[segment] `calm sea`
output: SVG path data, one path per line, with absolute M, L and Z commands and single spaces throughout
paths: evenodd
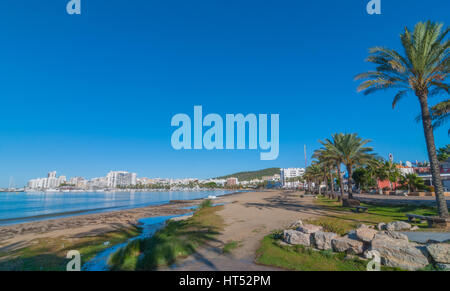
M 158 192 L 153 192 L 66 192 L 47 193 L 39 192 L 22 192 L 16 193 L 6 192 L 0 193 L 0 225 L 20 223 L 33 221 L 92 213 L 105 212 L 113 210 L 128 209 L 152 205 L 159 205 L 167 203 L 171 200 L 185 200 L 203 198 L 210 196 L 219 196 L 230 193 L 230 191 L 190 191 Z

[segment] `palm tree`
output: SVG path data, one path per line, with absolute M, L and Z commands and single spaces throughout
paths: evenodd
M 340 157 L 336 160 L 340 160 L 346 167 L 348 175 L 348 195 L 349 199 L 353 199 L 352 190 L 352 181 L 353 167 L 357 165 L 361 165 L 373 159 L 375 156 L 372 152 L 374 148 L 364 146 L 371 141 L 369 140 L 365 140 L 360 137 L 355 133 L 351 134 L 344 134 L 341 133 L 333 135 L 333 140 L 327 140 L 328 150 L 336 157 Z
M 408 188 L 408 193 L 418 191 L 416 190 L 425 188 L 425 185 L 423 179 L 418 176 L 418 175 L 414 173 L 412 174 L 405 174 L 407 175 L 401 177 L 400 182 L 402 185 L 403 186 Z
M 428 103 L 428 97 L 443 93 L 448 95 L 450 86 L 444 82 L 450 73 L 450 40 L 445 40 L 450 28 L 442 29 L 444 24 L 438 24 L 429 21 L 425 23 L 417 23 L 412 33 L 407 27 L 401 37 L 405 55 L 403 56 L 395 50 L 382 47 L 375 47 L 370 49 L 367 61 L 377 65 L 376 70 L 360 74 L 355 79 L 367 79 L 358 86 L 358 90 L 368 94 L 387 89 L 394 89 L 398 90 L 393 100 L 392 106 L 395 107 L 398 101 L 411 92 L 419 99 L 423 126 L 431 168 L 432 180 L 435 187 L 436 199 L 440 217 L 449 217 L 448 210 L 443 188 L 434 140 L 432 117 Z
M 313 155 L 312 157 L 313 159 L 317 159 L 318 164 L 321 165 L 323 173 L 324 173 L 324 180 L 327 188 L 326 189 L 328 188 L 328 181 L 330 181 L 330 191 L 328 196 L 331 197 L 329 198 L 334 197 L 334 184 L 333 173 L 334 161 L 328 157 L 327 158 L 327 154 L 326 149 L 322 148 L 321 149 L 315 150 Z
M 437 153 L 438 159 L 440 162 L 444 162 L 448 159 L 450 158 L 450 144 L 445 145 L 447 146 L 438 149 Z
M 333 150 L 339 142 L 341 136 L 337 134 L 333 135 L 331 140 L 327 139 L 323 141 L 318 140 L 323 146 L 323 148 L 319 149 L 317 155 L 320 155 L 324 159 L 328 160 L 332 166 L 333 164 L 336 169 L 336 172 L 339 184 L 340 192 L 340 196 L 338 196 L 338 201 L 342 201 L 344 196 L 344 192 L 342 174 L 341 170 L 342 158 L 337 152 Z

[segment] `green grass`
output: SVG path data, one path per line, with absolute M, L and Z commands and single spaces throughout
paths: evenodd
M 256 262 L 260 264 L 274 266 L 289 270 L 312 271 L 366 271 L 367 262 L 355 256 L 348 256 L 343 253 L 334 253 L 330 250 L 324 251 L 319 251 L 299 245 L 292 246 L 280 244 L 281 232 L 275 232 L 275 233 L 268 235 L 262 240 L 260 248 L 257 251 L 257 255 Z M 382 265 L 382 270 L 397 270 L 399 269 L 384 267 Z
M 12 251 L 0 253 L 0 271 L 40 271 L 61 271 L 66 270 L 66 264 L 70 261 L 66 257 L 68 250 L 76 250 L 80 251 L 82 264 L 93 258 L 96 254 L 104 249 L 125 241 L 132 237 L 136 236 L 140 233 L 140 229 L 135 226 L 130 228 L 106 233 L 102 235 L 79 238 L 69 238 L 65 237 L 49 238 L 40 238 L 31 241 L 29 246 Z M 110 245 L 104 245 L 105 241 L 109 241 Z
M 356 257 L 348 257 L 342 253 L 334 253 L 330 251 L 317 251 L 307 247 L 299 246 L 280 245 L 281 233 L 275 233 L 264 237 L 257 252 L 257 263 L 278 267 L 291 270 L 326 270 L 330 271 L 335 270 L 343 271 L 350 270 L 366 270 L 366 262 Z M 332 232 L 343 235 L 356 228 L 359 224 L 375 225 L 381 222 L 387 223 L 393 221 L 407 221 L 406 213 L 410 213 L 428 216 L 432 216 L 437 214 L 436 209 L 431 207 L 415 206 L 386 206 L 361 204 L 369 208 L 366 213 L 353 213 L 349 207 L 342 207 L 340 203 L 322 196 L 319 196 L 315 203 L 320 206 L 321 209 L 327 211 L 320 217 L 306 221 L 304 222 L 322 226 L 325 231 Z M 411 223 L 429 231 L 426 223 Z M 383 267 L 382 270 L 397 270 L 399 269 Z
M 227 242 L 223 247 L 222 252 L 225 253 L 231 253 L 231 251 L 241 246 L 239 241 L 229 241 L 231 242 Z
M 260 264 L 274 266 L 289 270 L 314 271 L 350 271 L 354 270 L 358 271 L 366 270 L 366 262 L 357 258 L 352 257 L 348 257 L 344 254 L 335 254 L 330 251 L 316 251 L 300 245 L 293 246 L 281 245 L 279 243 L 280 233 L 274 233 L 267 236 L 262 240 L 261 245 L 257 252 L 257 257 L 256 262 Z
M 162 229 L 155 233 L 152 237 L 134 241 L 111 256 L 109 263 L 112 270 L 156 270 L 158 266 L 169 265 L 175 262 L 177 258 L 185 257 L 195 252 L 196 248 L 205 243 L 214 240 L 218 233 L 224 226 L 223 219 L 215 213 L 224 207 L 222 206 L 213 207 L 209 206 L 204 206 L 194 213 L 192 217 L 183 221 L 171 221 Z
M 427 216 L 432 216 L 437 215 L 437 211 L 434 207 L 414 206 L 390 206 L 376 205 L 361 203 L 362 206 L 368 207 L 368 211 L 365 213 L 353 213 L 349 207 L 342 207 L 340 203 L 325 197 L 319 196 L 315 203 L 320 206 L 322 209 L 327 211 L 327 214 L 322 217 L 307 221 L 310 223 L 323 226 L 324 230 L 337 233 L 342 235 L 355 228 L 362 223 L 368 225 L 375 225 L 381 222 L 386 223 L 393 221 L 403 221 L 407 222 L 406 214 L 410 213 Z M 434 231 L 438 229 L 429 229 L 427 223 L 422 223 L 410 223 L 413 225 L 417 225 L 419 228 Z

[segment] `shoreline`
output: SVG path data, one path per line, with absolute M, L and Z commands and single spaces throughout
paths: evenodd
M 41 221 L 58 219 L 76 216 L 92 214 L 106 213 L 114 211 L 130 210 L 133 209 L 149 207 L 154 206 L 160 206 L 170 204 L 175 202 L 184 203 L 181 201 L 191 201 L 195 200 L 208 199 L 206 198 L 193 198 L 195 199 L 179 200 L 169 200 L 158 202 L 150 202 L 128 206 L 116 206 L 104 207 L 70 210 L 66 211 L 28 216 L 19 217 L 3 218 L 0 219 L 0 228 L 5 226 L 9 226 L 19 224 L 23 224 Z M 233 192 L 217 196 L 217 197 L 221 197 L 227 195 L 239 193 L 240 192 Z M 0 239 L 1 242 L 1 236 Z
M 29 222 L 12 224 L 0 226 L 0 251 L 8 251 L 10 246 L 19 243 L 28 243 L 34 239 L 40 238 L 61 236 L 78 237 L 85 235 L 93 236 L 117 230 L 139 225 L 139 219 L 158 216 L 181 215 L 191 212 L 192 210 L 185 208 L 199 204 L 201 200 L 208 198 L 196 198 L 198 199 L 180 200 L 172 200 L 167 203 L 162 204 L 145 206 L 128 209 L 118 210 L 114 210 L 103 212 L 77 215 L 47 219 Z M 248 192 L 232 192 L 217 197 L 217 198 L 231 196 Z

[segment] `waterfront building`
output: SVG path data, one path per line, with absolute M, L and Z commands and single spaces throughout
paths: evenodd
M 136 173 L 132 173 L 125 171 L 111 171 L 106 175 L 107 183 L 108 187 L 116 188 L 117 187 L 124 187 L 134 185 L 138 184 L 137 183 L 137 175 Z
M 280 171 L 280 180 L 284 188 L 285 187 L 296 187 L 300 185 L 300 181 L 288 181 L 289 179 L 303 176 L 305 172 L 305 168 L 281 168 Z

